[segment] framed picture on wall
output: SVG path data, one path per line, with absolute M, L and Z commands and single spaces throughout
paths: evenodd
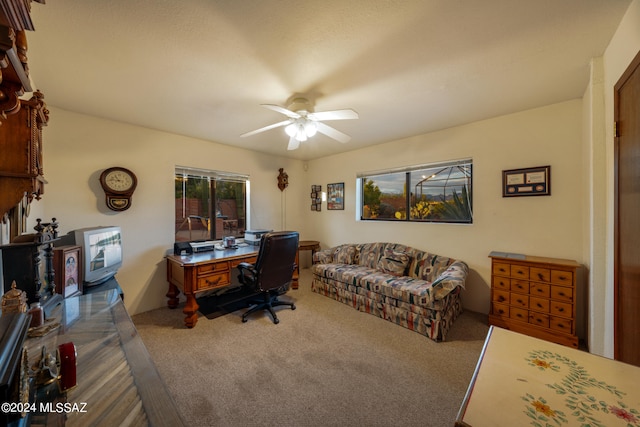
M 80 246 L 67 245 L 69 246 L 54 247 L 53 256 L 55 276 L 56 292 L 64 298 L 80 294 L 82 293 L 81 260 L 82 251 Z
M 521 169 L 503 170 L 503 174 L 502 178 L 503 184 L 502 188 L 504 197 L 532 196 L 551 195 L 551 185 L 550 166 L 540 166 L 542 167 L 525 168 Z
M 333 183 L 327 185 L 327 210 L 344 210 L 344 183 Z

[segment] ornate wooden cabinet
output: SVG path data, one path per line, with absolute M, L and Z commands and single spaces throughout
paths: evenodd
M 16 206 L 26 197 L 27 202 L 34 198 L 39 199 L 44 190 L 44 184 L 42 158 L 42 128 L 47 125 L 49 118 L 43 94 L 32 87 L 27 62 L 27 42 L 25 30 L 34 30 L 33 25 L 29 16 L 31 0 L 0 0 L 0 153 L 0 217 Z M 19 98 L 29 92 L 34 92 L 27 100 Z
M 491 296 L 491 309 L 489 317 L 489 324 L 501 327 L 550 341 L 578 348 L 577 323 L 577 287 L 580 264 L 570 260 L 529 256 L 525 255 L 515 257 L 508 254 L 500 254 L 492 253 Z
M 26 193 L 28 199 L 39 199 L 44 191 L 44 184 L 42 154 L 42 127 L 48 123 L 48 112 L 41 93 L 36 91 L 29 101 L 20 100 L 20 110 L 12 116 L 10 120 L 3 121 L 0 127 L 0 150 L 4 153 L 0 160 L 0 212 L 5 213 L 22 201 Z

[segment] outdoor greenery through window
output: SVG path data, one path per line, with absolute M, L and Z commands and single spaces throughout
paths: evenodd
M 464 160 L 383 171 L 364 173 L 358 175 L 361 192 L 361 220 L 409 221 L 460 223 L 472 223 L 472 159 Z
M 248 228 L 247 205 L 249 186 L 249 181 L 247 176 L 223 172 L 180 167 L 176 167 L 175 178 L 175 241 L 219 240 L 226 236 L 244 237 L 244 231 Z

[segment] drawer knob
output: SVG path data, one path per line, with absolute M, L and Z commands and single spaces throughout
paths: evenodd
M 538 308 L 542 308 L 542 304 L 538 303 L 536 304 Z
M 538 276 L 539 280 L 544 280 L 544 275 L 540 273 L 538 273 Z

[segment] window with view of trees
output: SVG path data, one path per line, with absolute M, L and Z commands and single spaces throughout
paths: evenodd
M 219 240 L 226 236 L 244 237 L 244 231 L 248 228 L 247 207 L 249 185 L 248 176 L 232 174 L 223 172 L 177 167 L 175 175 L 175 241 Z
M 358 176 L 361 192 L 361 220 L 407 221 L 461 223 L 472 223 L 472 160 L 468 159 L 459 161 L 418 166 L 380 172 L 363 173 Z

